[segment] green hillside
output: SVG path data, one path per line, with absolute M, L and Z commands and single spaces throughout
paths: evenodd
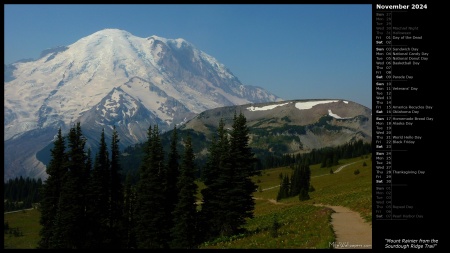
M 330 243 L 335 240 L 334 232 L 330 224 L 332 211 L 327 208 L 317 206 L 313 204 L 340 205 L 360 213 L 363 218 L 371 224 L 372 220 L 372 169 L 371 154 L 363 157 L 341 160 L 339 165 L 331 167 L 335 172 L 342 165 L 350 164 L 337 173 L 330 174 L 330 168 L 320 168 L 320 164 L 310 166 L 311 170 L 311 184 L 316 190 L 310 193 L 311 200 L 300 202 L 297 196 L 275 202 L 279 188 L 280 180 L 280 174 L 290 174 L 293 170 L 287 167 L 265 170 L 261 175 L 254 178 L 260 187 L 258 191 L 254 193 L 256 199 L 255 218 L 248 221 L 247 228 L 250 233 L 233 238 L 222 238 L 222 241 L 203 244 L 202 248 L 287 248 L 316 249 L 329 248 Z M 278 237 L 273 237 L 272 232 L 275 218 L 280 225 L 277 231 Z M 359 170 L 359 174 L 355 174 L 355 170 Z
M 311 184 L 316 190 L 310 193 L 311 200 L 301 202 L 295 197 L 284 199 L 279 202 L 275 201 L 278 192 L 280 181 L 280 174 L 284 175 L 292 173 L 292 169 L 288 167 L 264 170 L 260 175 L 253 178 L 259 188 L 254 194 L 256 204 L 254 212 L 255 218 L 248 220 L 246 227 L 249 233 L 234 236 L 230 238 L 219 238 L 214 241 L 202 244 L 200 248 L 240 248 L 244 249 L 257 248 L 299 248 L 303 249 L 324 248 L 329 248 L 330 243 L 335 240 L 334 232 L 330 224 L 332 210 L 314 205 L 315 204 L 341 205 L 358 212 L 371 224 L 372 218 L 372 166 L 371 155 L 362 157 L 340 160 L 338 165 L 331 167 L 334 172 L 344 165 L 350 164 L 338 172 L 330 174 L 330 168 L 323 168 L 318 164 L 311 166 Z M 16 213 L 4 214 L 4 218 L 10 228 L 17 228 L 24 236 L 15 236 L 6 232 L 4 236 L 4 248 L 36 248 L 39 237 L 39 210 L 30 210 Z M 360 173 L 355 173 L 356 169 Z

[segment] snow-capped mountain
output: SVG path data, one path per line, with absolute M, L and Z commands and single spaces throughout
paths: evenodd
M 59 127 L 65 132 L 74 124 L 79 121 L 86 136 L 93 139 L 90 146 L 95 146 L 101 129 L 105 128 L 106 134 L 115 124 L 121 138 L 121 145 L 125 146 L 145 140 L 147 127 L 157 123 L 162 131 L 170 129 L 175 125 L 185 122 L 204 110 L 225 106 L 252 103 L 282 101 L 278 97 L 259 87 L 243 85 L 224 65 L 183 39 L 169 39 L 153 36 L 142 38 L 133 35 L 126 31 L 115 29 L 105 29 L 83 38 L 70 45 L 44 50 L 39 59 L 32 61 L 18 62 L 5 66 L 4 101 L 5 180 L 11 177 L 21 175 L 45 178 L 45 166 L 35 159 L 35 153 L 51 142 Z

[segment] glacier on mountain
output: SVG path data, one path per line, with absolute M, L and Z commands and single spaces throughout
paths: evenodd
M 78 121 L 83 126 L 87 124 L 86 131 L 93 135 L 106 126 L 119 125 L 127 122 L 119 134 L 123 137 L 122 145 L 128 145 L 145 140 L 145 130 L 152 124 L 158 124 L 162 131 L 170 129 L 174 126 L 188 120 L 204 110 L 225 106 L 252 103 L 282 101 L 282 99 L 260 87 L 244 85 L 219 61 L 183 39 L 168 39 L 156 36 L 150 36 L 146 38 L 137 37 L 126 31 L 117 29 L 104 29 L 83 38 L 69 45 L 45 50 L 39 59 L 25 62 L 18 62 L 5 66 L 5 70 L 4 97 L 4 142 L 9 148 L 14 167 L 22 166 L 25 171 L 30 164 L 23 164 L 21 157 L 16 157 L 13 150 L 21 145 L 20 142 L 28 141 L 31 146 L 28 154 L 35 154 L 43 144 L 37 145 L 29 138 L 30 133 L 49 133 L 61 127 L 64 132 Z M 53 133 L 46 144 L 52 141 Z M 5 170 L 11 168 L 5 163 Z M 92 108 L 101 108 L 99 112 Z

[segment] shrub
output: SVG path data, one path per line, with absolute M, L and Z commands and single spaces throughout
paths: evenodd
M 270 233 L 273 238 L 278 237 L 278 230 L 280 227 L 280 225 L 277 218 L 276 214 L 274 214 L 273 219 L 272 225 L 270 229 Z

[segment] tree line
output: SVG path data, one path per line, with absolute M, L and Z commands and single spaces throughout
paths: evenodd
M 4 212 L 19 210 L 24 209 L 32 208 L 32 204 L 40 202 L 40 196 L 39 191 L 42 184 L 42 179 L 33 179 L 28 177 L 24 179 L 22 176 L 10 179 L 4 183 Z
M 205 185 L 201 200 L 197 200 L 198 188 L 196 182 L 196 174 L 197 170 L 190 135 L 183 136 L 183 151 L 181 156 L 177 148 L 178 136 L 176 126 L 173 131 L 169 153 L 165 156 L 161 143 L 160 133 L 157 125 L 150 126 L 147 133 L 148 137 L 144 147 L 144 158 L 139 165 L 137 182 L 133 185 L 129 173 L 124 180 L 121 172 L 119 144 L 119 137 L 114 127 L 109 151 L 105 141 L 104 130 L 101 134 L 99 149 L 92 162 L 90 149 L 85 150 L 86 139 L 82 134 L 80 122 L 73 126 L 65 138 L 59 130 L 51 152 L 51 160 L 47 168 L 48 179 L 43 184 L 40 221 L 41 225 L 39 248 L 46 249 L 74 249 L 101 248 L 120 249 L 141 248 L 146 249 L 197 248 L 201 243 L 223 236 L 230 236 L 243 231 L 247 218 L 252 218 L 255 204 L 252 195 L 256 188 L 250 177 L 257 173 L 254 167 L 254 155 L 248 145 L 249 131 L 243 113 L 235 114 L 231 131 L 224 129 L 224 121 L 220 120 L 218 129 L 208 150 L 208 158 L 201 177 Z
M 310 199 L 309 192 L 314 191 L 314 189 L 310 183 L 311 173 L 310 169 L 309 164 L 302 163 L 304 164 L 298 164 L 293 167 L 293 173 L 290 178 L 287 174 L 285 175 L 280 174 L 281 180 L 280 188 L 277 197 L 277 201 L 286 198 L 293 197 L 298 195 L 300 201 L 302 201 Z
M 267 152 L 261 156 L 258 166 L 261 169 L 265 169 L 289 166 L 300 163 L 321 164 L 321 167 L 329 167 L 340 164 L 337 162 L 341 159 L 345 159 L 357 157 L 368 154 L 372 152 L 372 144 L 364 142 L 361 139 L 356 141 L 351 141 L 348 143 L 334 147 L 326 147 L 319 149 L 312 149 L 311 152 L 302 154 L 291 154 L 277 155 Z

